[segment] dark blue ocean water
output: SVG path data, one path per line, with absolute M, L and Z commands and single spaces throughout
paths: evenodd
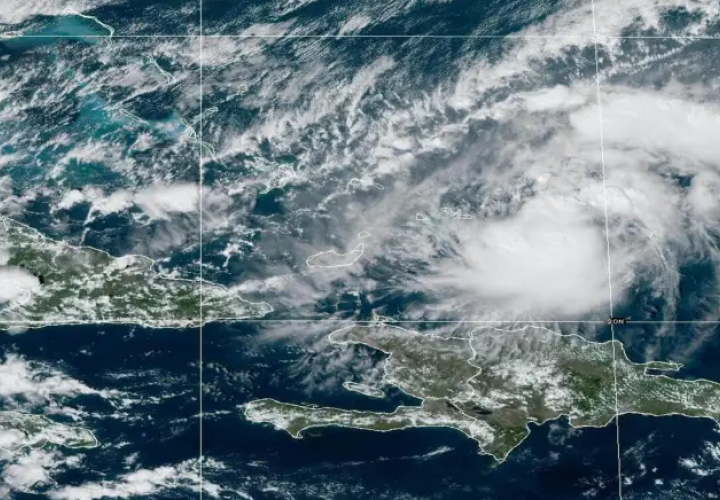
M 85 326 L 81 327 L 57 327 L 30 331 L 19 335 L 0 334 L 0 350 L 4 355 L 17 355 L 29 360 L 43 362 L 96 390 L 123 391 L 137 401 L 130 407 L 116 409 L 106 398 L 95 395 L 82 395 L 72 399 L 60 398 L 62 405 L 89 413 L 79 424 L 93 432 L 101 444 L 99 448 L 85 451 L 88 459 L 84 466 L 60 471 L 52 476 L 60 486 L 75 485 L 115 477 L 127 472 L 123 460 L 134 453 L 138 453 L 138 466 L 149 469 L 197 458 L 199 429 L 198 408 L 198 372 L 197 368 L 198 334 L 192 331 L 148 330 L 134 328 Z M 171 493 L 165 492 L 153 498 L 184 498 L 185 493 L 182 489 Z M 68 423 L 74 423 L 61 414 L 50 417 Z M 48 409 L 41 406 L 34 410 L 42 413 Z M 36 380 L 41 381 L 44 375 L 38 372 Z M 81 452 L 64 450 L 69 455 Z
M 260 397 L 388 412 L 399 403 L 414 404 L 414 399 L 392 390 L 386 400 L 376 400 L 342 390 L 341 380 L 360 380 L 363 374 L 354 363 L 337 364 L 325 371 L 316 368 L 337 359 L 323 344 L 273 339 L 273 334 L 292 332 L 293 326 L 240 323 L 206 326 L 203 333 L 204 381 L 203 451 L 205 459 L 223 463 L 223 469 L 211 464 L 205 468 L 205 479 L 224 488 L 221 498 L 243 498 L 238 491 L 257 500 L 288 498 L 380 499 L 413 498 L 462 499 L 617 499 L 617 454 L 614 424 L 602 429 L 573 429 L 563 420 L 533 427 L 530 437 L 501 465 L 478 453 L 476 444 L 457 432 L 445 429 L 420 429 L 383 433 L 331 428 L 313 431 L 300 441 L 267 426 L 249 423 L 242 418 L 238 405 Z M 60 485 L 76 485 L 90 481 L 111 480 L 126 472 L 122 460 L 137 452 L 137 466 L 149 469 L 196 459 L 199 453 L 199 375 L 198 371 L 199 333 L 197 329 L 178 330 L 86 326 L 45 328 L 16 335 L 0 335 L 1 351 L 45 362 L 95 389 L 129 392 L 140 401 L 129 410 L 119 411 L 97 396 L 84 396 L 64 404 L 81 408 L 94 416 L 83 419 L 83 425 L 93 430 L 103 446 L 84 452 L 91 467 L 69 468 L 54 475 Z M 711 421 L 677 417 L 661 418 L 626 416 L 620 419 L 624 473 L 630 483 L 625 485 L 625 498 L 705 498 L 718 487 L 717 471 L 701 478 L 679 464 L 680 459 L 701 456 L 706 442 L 717 442 L 717 430 Z M 194 498 L 198 494 L 183 486 L 161 490 L 146 498 Z M 368 352 L 356 351 L 352 358 L 368 360 Z M 711 357 L 719 352 L 717 345 L 702 355 Z M 45 498 L 43 494 L 13 498 Z M 298 338 L 302 335 L 302 326 L 296 326 Z

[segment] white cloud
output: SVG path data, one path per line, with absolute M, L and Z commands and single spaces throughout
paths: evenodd
M 104 498 L 131 498 L 142 495 L 151 495 L 169 489 L 186 489 L 196 492 L 200 491 L 200 476 L 196 461 L 188 461 L 172 466 L 164 466 L 152 469 L 141 469 L 125 474 L 114 480 L 107 480 L 99 482 L 88 482 L 78 486 L 70 486 L 60 487 L 48 493 L 49 498 L 56 500 L 92 500 Z M 202 483 L 204 493 L 211 498 L 218 498 L 222 489 L 205 478 Z M 218 463 L 211 461 L 208 468 L 219 467 Z
M 720 143 L 716 139 L 714 131 L 720 129 L 720 105 L 713 103 L 697 103 L 690 100 L 679 98 L 665 91 L 656 91 L 652 89 L 634 89 L 605 85 L 602 92 L 603 136 L 606 146 L 613 148 L 632 148 L 647 152 L 657 157 L 664 154 L 673 156 L 679 171 L 683 166 L 681 162 L 686 159 L 704 163 L 717 169 L 717 159 L 720 155 Z M 578 119 L 575 123 L 581 132 L 597 135 L 596 130 L 587 130 L 582 127 L 585 120 Z M 671 91 L 683 94 L 682 89 L 673 86 Z M 597 121 L 595 113 L 592 118 Z
M 493 146 L 502 160 L 500 164 L 485 164 L 477 175 L 486 183 L 484 208 L 509 214 L 482 222 L 474 221 L 436 231 L 435 236 L 455 259 L 439 259 L 430 276 L 419 278 L 429 292 L 441 297 L 445 286 L 458 289 L 458 298 L 448 301 L 443 310 L 448 312 L 461 304 L 467 309 L 473 302 L 487 305 L 476 310 L 514 311 L 520 314 L 578 315 L 605 308 L 609 299 L 604 212 L 607 197 L 613 293 L 616 302 L 621 302 L 640 277 L 652 283 L 656 293 L 665 296 L 670 311 L 677 300 L 678 265 L 700 250 L 719 263 L 720 256 L 708 234 L 717 230 L 720 201 L 716 195 L 719 185 L 717 160 L 720 150 L 711 132 L 718 128 L 716 105 L 678 98 L 693 92 L 674 83 L 665 91 L 631 89 L 607 84 L 603 88 L 604 160 L 607 191 L 603 191 L 599 143 L 598 110 L 590 98 L 582 98 L 583 87 L 543 89 L 504 101 L 492 112 L 518 134 L 516 140 Z M 467 182 L 463 170 L 466 160 L 451 168 L 458 182 Z M 546 143 L 528 148 L 525 144 L 536 139 L 541 133 L 552 136 Z M 690 188 L 680 187 L 675 176 L 691 176 Z M 535 130 L 536 121 L 525 110 L 543 116 L 543 126 Z M 494 202 L 493 189 L 504 194 Z M 551 117 L 565 111 L 567 119 Z
M 42 189 L 32 189 L 26 190 L 21 196 L 13 195 L 13 183 L 11 177 L 5 176 L 0 178 L 0 212 L 11 216 L 22 212 L 27 204 L 35 199 Z
M 637 26 L 646 29 L 658 29 L 666 16 L 670 14 L 672 9 L 683 9 L 695 17 L 695 21 L 691 23 L 688 29 L 684 30 L 684 34 L 701 34 L 712 19 L 717 20 L 720 15 L 720 8 L 715 0 L 628 0 L 620 3 L 609 0 L 604 0 L 596 3 L 595 10 L 596 23 L 598 32 L 604 35 L 617 35 L 631 23 L 635 22 Z
M 82 191 L 78 190 L 73 190 L 66 192 L 57 204 L 56 209 L 69 209 L 78 204 L 86 201 L 86 196 Z
M 102 395 L 105 394 L 91 388 L 79 381 L 68 377 L 49 366 L 42 363 L 27 360 L 15 354 L 7 354 L 0 364 L 0 398 L 19 400 L 26 400 L 34 404 L 44 404 L 58 397 L 72 397 L 91 394 Z M 43 374 L 42 378 L 37 376 Z
M 372 20 L 369 16 L 363 15 L 357 15 L 349 18 L 340 28 L 338 34 L 340 35 L 344 35 L 360 31 L 365 27 L 371 24 Z
M 4 483 L 11 489 L 16 491 L 29 492 L 34 488 L 43 485 L 51 484 L 53 482 L 51 475 L 63 462 L 61 453 L 56 451 L 47 451 L 43 449 L 33 449 L 27 453 L 14 456 L 9 464 L 3 468 L 1 477 Z
M 720 176 L 717 172 L 709 171 L 700 171 L 692 180 L 690 189 L 687 200 L 691 213 L 693 217 L 702 221 L 707 225 L 714 226 L 718 224 L 720 212 Z
M 704 445 L 702 452 L 694 456 L 683 458 L 679 460 L 679 465 L 687 469 L 691 472 L 699 476 L 703 477 L 717 474 L 720 470 L 720 444 L 707 441 Z
M 120 212 L 125 210 L 132 206 L 132 194 L 125 190 L 118 190 L 106 196 L 100 188 L 90 187 L 80 191 L 75 190 L 65 194 L 61 200 L 57 208 L 62 208 L 66 209 L 82 202 L 87 202 L 91 203 L 91 210 L 88 219 L 91 220 L 94 213 L 98 213 L 104 215 Z
M 12 301 L 16 301 L 22 303 L 28 301 L 33 293 L 38 291 L 41 287 L 39 279 L 22 268 L 12 267 L 0 267 L 0 304 Z
M 566 109 L 580 106 L 586 104 L 585 99 L 583 95 L 570 89 L 564 85 L 558 85 L 548 89 L 542 89 L 538 91 L 525 94 L 525 108 L 530 112 L 564 111 Z
M 441 261 L 433 274 L 419 279 L 428 290 L 453 290 L 457 296 L 456 300 L 478 301 L 511 314 L 558 314 L 562 317 L 582 313 L 605 306 L 609 298 L 605 230 L 576 202 L 547 196 L 530 199 L 515 216 L 505 219 L 459 224 L 456 233 L 455 258 L 447 262 Z
M 293 22 L 293 20 L 272 24 L 259 24 L 251 25 L 238 34 L 247 38 L 243 39 L 226 37 L 210 38 L 205 41 L 205 48 L 203 55 L 202 64 L 209 66 L 222 66 L 231 64 L 236 61 L 242 56 L 259 56 L 262 47 L 272 44 L 289 30 Z M 200 52 L 196 50 L 192 56 L 197 64 L 200 64 Z
M 353 140 L 377 140 L 385 158 L 395 158 L 422 143 L 460 154 L 417 185 L 405 185 L 402 175 L 407 167 L 397 169 L 395 185 L 384 191 L 391 193 L 353 217 L 346 233 L 368 228 L 373 234 L 365 240 L 365 263 L 379 257 L 394 263 L 394 279 L 409 290 L 422 289 L 439 303 L 423 307 L 424 314 L 460 314 L 510 316 L 574 317 L 607 310 L 609 299 L 605 205 L 607 197 L 613 294 L 618 304 L 641 279 L 652 283 L 656 294 L 665 296 L 669 312 L 676 305 L 680 264 L 699 253 L 720 263 L 720 255 L 710 237 L 719 230 L 720 201 L 719 146 L 712 133 L 719 128 L 720 106 L 708 101 L 710 94 L 697 87 L 689 88 L 674 82 L 659 91 L 602 84 L 606 193 L 603 189 L 599 118 L 592 81 L 516 93 L 497 103 L 487 104 L 482 97 L 493 90 L 498 78 L 518 72 L 513 59 L 475 74 L 471 91 L 464 92 L 453 104 L 479 120 L 490 117 L 503 128 L 503 141 L 480 137 L 471 146 L 460 142 L 468 132 L 467 124 L 455 124 L 453 135 L 427 139 L 434 130 L 422 128 L 425 114 L 438 121 L 444 112 L 428 107 L 436 98 L 407 110 L 394 111 L 382 117 L 391 133 L 374 133 Z M 461 187 L 482 185 L 477 197 L 462 196 L 473 207 L 465 219 L 441 215 L 422 221 L 414 221 L 416 212 L 438 212 L 443 195 Z M 346 271 L 353 284 L 371 291 L 374 283 L 359 279 L 350 268 Z M 427 265 L 422 272 L 405 276 L 403 269 L 415 260 Z M 316 299 L 318 290 L 292 295 L 295 304 Z M 691 178 L 689 188 L 679 185 L 677 175 Z M 314 276 L 313 286 L 325 289 L 320 277 Z M 489 162 L 485 150 L 494 152 Z
M 25 433 L 17 429 L 12 429 L 4 430 L 0 429 L 0 449 L 5 450 L 12 450 L 19 449 L 25 444 L 26 440 Z
M 167 219 L 171 213 L 188 213 L 198 211 L 199 189 L 198 184 L 177 184 L 169 186 L 153 186 L 140 192 L 135 195 L 134 201 L 151 219 Z
M 291 65 L 277 65 L 262 53 L 270 40 L 248 41 L 215 40 L 210 64 L 225 64 L 221 85 L 236 86 L 244 106 L 263 108 L 262 115 L 249 126 L 218 138 L 218 158 L 244 152 L 258 188 L 329 179 L 351 170 L 368 186 L 380 184 L 378 179 L 392 177 L 376 207 L 342 221 L 348 234 L 370 229 L 362 265 L 375 265 L 379 255 L 390 259 L 401 287 L 421 287 L 443 303 L 444 313 L 462 305 L 479 314 L 500 310 L 523 314 L 580 315 L 607 307 L 607 265 L 598 122 L 594 81 L 570 67 L 563 84 L 549 83 L 547 63 L 567 62 L 578 52 L 592 48 L 592 16 L 588 2 L 566 2 L 561 11 L 520 32 L 525 35 L 587 35 L 587 39 L 539 38 L 505 41 L 492 58 L 470 51 L 456 65 L 460 74 L 420 93 L 403 82 L 403 62 L 385 55 L 368 61 L 349 76 L 344 65 L 326 55 L 317 43 L 299 44 Z M 680 262 L 717 226 L 718 175 L 716 161 L 720 148 L 711 135 L 718 127 L 719 106 L 687 98 L 681 85 L 660 90 L 618 87 L 604 80 L 602 84 L 606 174 L 614 294 L 621 299 L 641 277 L 651 278 L 659 288 L 673 294 Z M 139 191 L 122 190 L 111 193 L 91 189 L 67 194 L 57 207 L 66 208 L 87 200 L 92 206 L 92 216 L 139 208 L 149 220 L 168 220 L 175 214 L 192 213 L 198 208 L 198 191 L 194 184 L 155 185 Z M 681 6 L 701 15 L 686 31 L 699 32 L 719 15 L 716 2 L 667 0 L 615 2 L 600 0 L 595 3 L 599 31 L 615 36 L 631 24 L 657 28 L 670 8 Z M 408 216 L 442 210 L 443 197 L 462 185 L 479 187 L 467 204 L 469 220 L 434 219 L 407 225 Z M 333 287 L 312 275 L 310 284 L 294 285 L 284 278 L 245 284 L 256 289 L 282 288 L 297 301 L 313 300 Z M 218 195 L 217 200 L 206 198 L 209 227 L 232 230 L 240 218 L 228 220 L 229 198 Z M 431 156 L 442 158 L 436 172 L 416 187 L 407 180 L 414 168 Z M 67 157 L 117 160 L 116 154 L 88 142 Z M 348 33 L 362 29 L 377 18 L 360 11 L 339 28 Z M 280 35 L 296 25 L 288 23 L 254 25 L 247 34 Z M 293 154 L 299 165 L 279 165 L 258 151 L 269 145 L 275 158 Z M 619 59 L 620 47 L 614 40 L 601 40 L 610 63 Z M 402 271 L 418 260 L 428 264 L 427 275 L 418 278 Z M 350 285 L 371 289 L 377 285 L 347 269 Z M 302 258 L 328 248 L 298 245 L 293 250 Z M 679 188 L 671 177 L 676 174 L 693 176 L 690 188 Z M 389 81 L 398 83 L 387 92 L 376 93 L 376 87 Z M 479 126 L 489 121 L 502 130 L 495 135 Z M 328 198 L 359 197 L 349 189 Z M 650 62 L 656 56 L 640 49 L 637 56 Z M 383 112 L 375 114 L 364 107 L 364 99 Z M 159 240 L 185 241 L 175 233 Z M 303 285 L 310 293 L 294 293 Z M 351 241 L 341 233 L 336 241 Z M 389 7 L 388 17 L 399 11 Z
M 38 15 L 53 16 L 61 15 L 65 10 L 69 8 L 79 12 L 100 6 L 110 2 L 110 0 L 4 0 L 0 6 L 0 23 L 17 24 Z
M 86 222 L 91 221 L 98 214 L 105 215 L 122 212 L 134 206 L 140 208 L 146 217 L 152 220 L 168 220 L 172 214 L 198 212 L 199 188 L 196 183 L 179 183 L 170 185 L 157 184 L 135 191 L 120 189 L 107 194 L 101 189 L 97 187 L 90 187 L 79 190 L 68 191 L 56 205 L 54 209 L 67 209 L 79 203 L 87 202 L 92 205 Z M 208 197 L 213 193 L 208 192 Z

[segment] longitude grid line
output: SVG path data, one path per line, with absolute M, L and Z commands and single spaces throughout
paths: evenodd
M 203 238 L 204 190 L 203 158 L 204 154 L 203 147 L 204 111 L 203 107 L 204 103 L 203 70 L 204 63 L 203 24 L 203 0 L 199 0 L 199 11 L 198 15 L 200 32 L 199 43 L 199 53 L 200 57 L 199 70 L 199 130 L 197 136 L 199 144 L 199 153 L 198 164 L 199 174 L 198 178 L 199 188 L 198 202 L 199 206 L 199 258 L 200 262 L 199 277 L 199 308 L 200 318 L 199 331 L 198 364 L 199 386 L 198 402 L 199 410 L 199 433 L 198 437 L 199 455 L 198 465 L 199 469 L 199 500 L 203 500 L 204 477 L 203 472 L 203 425 L 204 419 L 203 396 L 203 333 L 204 323 L 203 308 L 204 292 L 203 269 L 204 265 Z
M 604 201 L 605 227 L 607 246 L 607 262 L 609 297 L 610 319 L 614 316 L 611 261 L 608 200 L 606 186 L 606 169 L 604 153 L 604 140 L 599 61 L 598 38 L 596 24 L 595 5 L 594 0 L 591 0 L 591 8 L 594 42 L 596 93 L 598 112 L 600 151 L 602 174 L 602 188 Z M 618 392 L 617 361 L 617 345 L 613 323 L 610 320 L 613 360 L 613 371 L 615 399 L 615 413 L 616 435 L 618 493 L 619 500 L 623 500 L 622 479 L 622 469 L 620 435 Z

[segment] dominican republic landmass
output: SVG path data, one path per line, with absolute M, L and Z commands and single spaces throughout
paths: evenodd
M 305 429 L 326 426 L 339 426 L 376 431 L 387 431 L 419 427 L 446 427 L 456 429 L 478 442 L 482 452 L 501 462 L 530 434 L 529 422 L 541 423 L 567 416 L 573 427 L 605 427 L 619 414 L 636 413 L 658 416 L 674 414 L 720 420 L 720 384 L 705 380 L 681 380 L 661 373 L 677 371 L 681 365 L 669 362 L 634 363 L 629 360 L 620 341 L 593 342 L 576 335 L 563 335 L 541 327 L 528 327 L 518 330 L 505 330 L 487 327 L 478 328 L 466 337 L 442 337 L 419 333 L 381 323 L 377 326 L 353 326 L 333 332 L 328 339 L 335 344 L 362 344 L 385 353 L 383 385 L 395 386 L 410 395 L 422 400 L 421 406 L 401 406 L 391 413 L 371 412 L 292 404 L 269 399 L 253 400 L 242 407 L 248 421 L 269 423 L 299 439 Z M 382 394 L 379 389 L 368 390 L 374 397 Z

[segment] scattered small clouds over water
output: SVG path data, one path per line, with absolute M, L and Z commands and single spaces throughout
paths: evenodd
M 201 482 L 199 465 L 196 459 L 169 466 L 163 466 L 155 468 L 138 468 L 132 472 L 121 475 L 115 479 L 96 482 L 87 482 L 77 486 L 68 486 L 56 488 L 48 493 L 49 498 L 56 500 L 94 500 L 104 498 L 116 498 L 123 499 L 156 494 L 164 492 L 168 490 L 179 491 L 185 490 L 198 493 L 202 490 L 205 495 L 211 498 L 220 498 L 223 491 L 222 487 L 205 478 Z M 204 465 L 210 471 L 224 467 L 222 463 L 210 460 Z

